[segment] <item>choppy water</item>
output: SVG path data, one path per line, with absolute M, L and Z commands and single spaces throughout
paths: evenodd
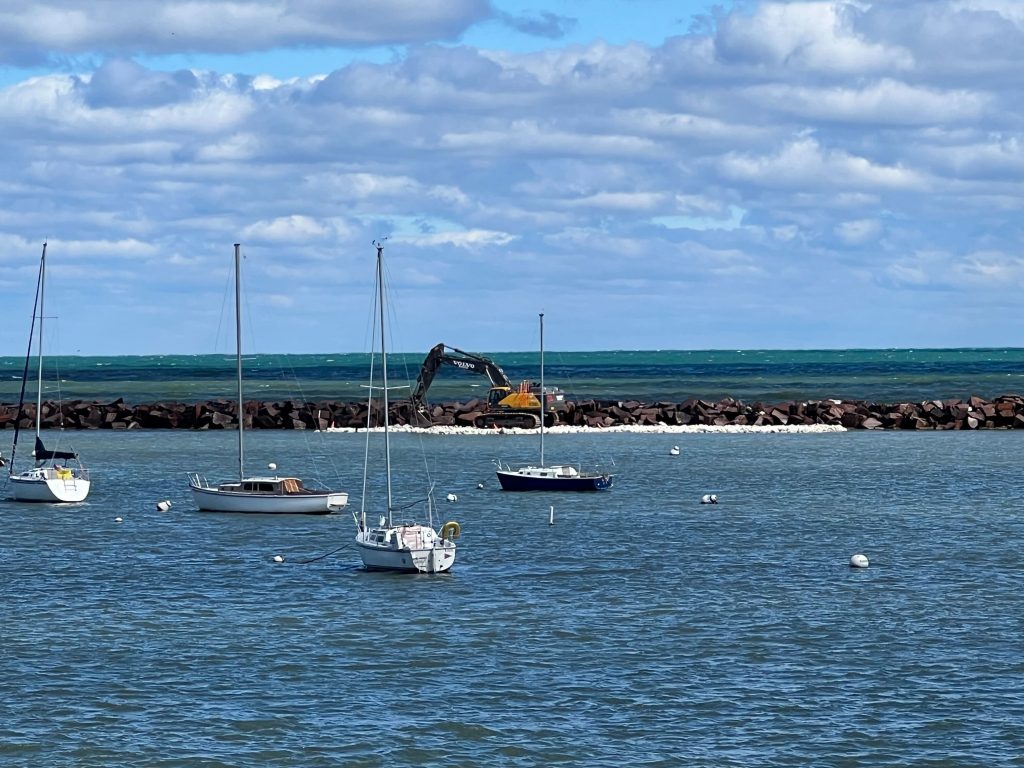
M 820 350 L 548 352 L 545 357 L 545 379 L 578 398 L 666 400 L 678 402 L 693 396 L 715 401 L 729 395 L 747 402 L 834 398 L 864 399 L 890 403 L 978 396 L 990 398 L 1003 394 L 1024 392 L 1024 348 L 925 350 Z M 156 355 L 115 357 L 58 357 L 46 359 L 44 381 L 47 399 L 113 400 L 120 397 L 133 404 L 169 400 L 189 402 L 236 396 L 235 361 L 233 355 Z M 245 358 L 246 398 L 361 401 L 369 368 L 369 355 L 339 353 L 318 355 L 257 355 Z M 434 401 L 467 400 L 487 392 L 488 380 L 446 366 L 437 376 L 428 396 Z M 540 377 L 538 353 L 485 353 L 502 367 L 512 382 Z M 17 402 L 24 358 L 0 357 L 0 402 Z M 420 354 L 391 355 L 389 362 L 396 380 L 414 382 L 427 350 Z
M 1024 489 L 1018 481 L 1020 437 L 1017 433 L 855 433 L 812 435 L 550 435 L 548 459 L 583 457 L 615 462 L 616 488 L 593 495 L 502 494 L 494 483 L 491 459 L 534 459 L 533 437 L 423 437 L 441 496 L 454 491 L 460 498 L 440 511 L 464 527 L 455 571 L 442 577 L 369 574 L 358 568 L 350 516 L 281 519 L 199 514 L 185 494 L 185 470 L 231 474 L 234 434 L 173 432 L 69 434 L 94 469 L 94 495 L 80 507 L 32 507 L 1 501 L 4 622 L 0 626 L 0 763 L 13 765 L 152 766 L 701 766 L 1020 765 L 1024 751 L 1024 598 L 1020 544 L 1024 536 Z M 285 471 L 308 466 L 310 449 L 327 481 L 334 466 L 359 505 L 363 436 L 264 432 L 252 436 L 247 451 L 254 464 L 276 460 Z M 397 435 L 396 456 L 420 456 L 417 436 Z M 872 559 L 866 571 L 847 567 L 856 551 Z M 717 507 L 697 503 L 709 491 L 720 496 Z M 153 507 L 163 497 L 175 502 L 167 514 Z M 309 565 L 298 563 L 346 547 Z

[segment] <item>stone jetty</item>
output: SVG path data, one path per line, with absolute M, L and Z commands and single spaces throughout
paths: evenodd
M 824 425 L 854 430 L 968 430 L 1024 428 L 1024 396 L 1004 395 L 989 400 L 978 397 L 893 404 L 835 399 L 748 404 L 729 398 L 713 402 L 693 398 L 680 403 L 592 400 L 571 403 L 557 423 L 564 426 L 599 428 L 630 426 L 789 427 Z M 219 400 L 190 403 L 169 402 L 130 405 L 119 399 L 108 402 L 67 401 L 62 403 L 45 402 L 42 407 L 43 428 L 130 430 L 134 429 L 177 429 L 200 430 L 237 428 L 237 407 L 233 401 Z M 295 429 L 362 428 L 382 423 L 380 409 L 374 408 L 371 416 L 366 403 L 320 402 L 248 402 L 244 406 L 246 429 Z M 408 402 L 392 403 L 390 414 L 392 425 L 469 427 L 485 408 L 482 400 L 432 405 L 427 415 L 417 414 Z M 19 418 L 16 404 L 0 404 L 0 429 L 13 429 Z M 34 429 L 35 404 L 27 404 L 20 416 L 22 429 Z

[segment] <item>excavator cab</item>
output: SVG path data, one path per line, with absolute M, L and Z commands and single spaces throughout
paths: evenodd
M 531 384 L 527 379 L 520 383 L 517 391 L 509 394 L 498 402 L 499 407 L 507 409 L 538 410 L 541 408 L 540 400 L 532 390 Z
M 489 389 L 487 400 L 489 408 L 493 409 L 501 406 L 503 401 L 513 393 L 510 387 L 496 386 Z

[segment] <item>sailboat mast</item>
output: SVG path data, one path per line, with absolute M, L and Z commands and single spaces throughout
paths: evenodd
M 39 307 L 44 263 L 41 259 L 37 280 L 36 290 L 28 339 L 28 344 L 22 373 L 17 415 L 15 422 L 11 458 L 9 465 L 9 475 L 13 476 L 15 468 L 15 459 L 19 440 L 21 419 L 25 403 L 25 396 L 31 359 L 33 338 L 35 334 L 35 324 Z M 45 256 L 46 246 L 44 241 L 43 248 L 43 255 Z
M 244 480 L 244 445 L 243 434 L 244 424 L 243 401 L 242 368 L 241 300 L 241 269 L 240 244 L 236 243 L 234 247 L 235 273 L 235 305 L 236 327 L 236 366 L 237 388 L 238 438 L 239 481 Z
M 36 411 L 35 434 L 38 441 L 40 436 L 41 422 L 43 364 L 43 327 L 45 283 L 45 262 L 47 245 L 44 241 L 41 259 L 40 274 L 38 345 L 38 369 Z
M 387 499 L 388 526 L 392 526 L 392 498 L 391 465 L 389 434 L 389 405 L 387 363 L 385 337 L 384 281 L 383 266 L 383 245 L 377 243 L 377 277 L 379 296 L 382 368 L 383 392 L 383 407 Z
M 544 385 L 544 325 L 543 323 L 544 313 L 539 313 L 540 323 L 540 401 L 541 405 L 540 414 L 540 466 L 544 467 L 544 437 L 545 413 L 546 399 Z

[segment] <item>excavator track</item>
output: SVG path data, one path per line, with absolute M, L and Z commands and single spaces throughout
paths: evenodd
M 475 427 L 484 429 L 505 428 L 535 429 L 540 427 L 540 419 L 539 415 L 527 412 L 509 412 L 503 413 L 495 412 L 481 415 L 474 422 Z

